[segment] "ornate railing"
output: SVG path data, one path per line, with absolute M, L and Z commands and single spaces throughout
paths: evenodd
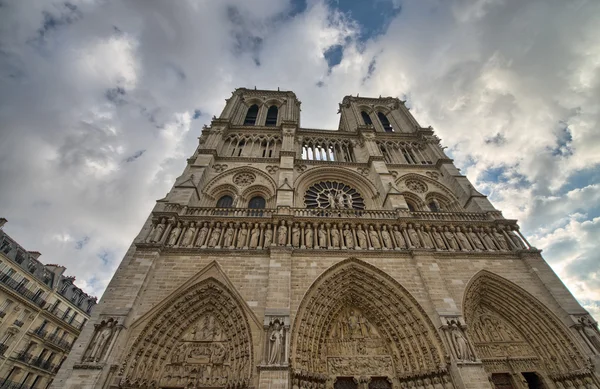
M 46 302 L 39 293 L 34 292 L 27 288 L 25 284 L 12 278 L 9 274 L 4 272 L 0 272 L 0 284 L 1 284 L 15 291 L 22 296 L 28 299 L 40 307 L 45 307 Z

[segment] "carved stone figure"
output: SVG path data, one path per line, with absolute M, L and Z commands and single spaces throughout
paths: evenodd
M 455 349 L 457 358 L 464 361 L 473 361 L 475 360 L 474 356 L 469 347 L 466 339 L 460 327 L 457 323 L 453 321 L 449 326 L 451 333 L 452 337 L 452 341 Z
M 271 246 L 272 242 L 273 234 L 273 230 L 270 223 L 268 223 L 264 234 L 264 243 L 263 247 L 266 248 L 270 246 Z
M 450 249 L 454 250 L 458 250 L 459 249 L 458 244 L 454 235 L 448 228 L 449 227 L 444 227 L 444 235 L 448 244 Z
M 468 251 L 472 250 L 472 247 L 465 235 L 461 230 L 460 227 L 456 227 L 456 236 L 460 244 L 460 245 L 464 251 Z
M 285 221 L 281 221 L 281 225 L 278 229 L 278 245 L 281 246 L 285 246 L 287 242 L 287 236 L 288 230 L 286 226 Z
M 371 241 L 371 244 L 374 249 L 380 249 L 381 247 L 381 245 L 378 234 L 376 230 L 375 231 L 372 225 L 370 226 L 369 227 L 369 237 Z
M 450 380 L 448 376 L 444 375 L 443 377 L 443 381 L 445 389 L 455 389 L 455 387 L 451 381 Z
M 300 247 L 300 233 L 301 233 L 298 223 L 294 223 L 292 227 L 292 246 L 296 248 Z
M 368 248 L 367 241 L 366 232 L 363 230 L 362 225 L 359 225 L 357 230 L 356 233 L 359 246 L 359 248 L 365 249 Z
M 345 240 L 345 244 L 347 248 L 352 249 L 354 248 L 354 239 L 353 234 L 348 225 L 345 225 L 343 232 L 344 240 Z
M 279 322 L 275 322 L 271 331 L 269 338 L 270 345 L 269 350 L 269 357 L 268 364 L 272 365 L 281 363 L 283 347 L 283 329 Z
M 325 228 L 324 224 L 321 224 L 318 230 L 318 244 L 319 248 L 326 248 L 327 246 L 327 237 Z
M 432 227 L 432 236 L 434 240 L 438 250 L 447 250 L 446 245 L 441 235 L 438 231 L 436 227 Z
M 176 226 L 170 233 L 169 238 L 167 244 L 169 246 L 174 246 L 177 242 L 178 239 L 181 232 L 181 224 L 179 221 Z
M 202 246 L 204 243 L 208 234 L 209 229 L 208 227 L 208 223 L 204 222 L 206 223 L 203 223 L 202 227 L 199 232 L 196 241 L 196 246 Z
M 500 247 L 500 249 L 504 251 L 508 251 L 509 249 L 508 243 L 506 240 L 505 236 L 499 231 L 495 228 L 493 228 L 492 231 L 493 234 Z
M 489 251 L 492 251 L 496 249 L 496 246 L 491 238 L 488 233 L 489 231 L 489 229 L 484 229 L 481 233 L 482 238 L 484 243 L 487 247 Z
M 115 329 L 116 321 L 110 319 L 107 321 L 103 321 L 99 324 L 95 325 L 95 331 L 82 360 L 85 362 L 99 362 L 102 358 L 111 339 Z
M 590 319 L 589 317 L 584 317 L 579 320 L 581 324 L 581 327 L 585 336 L 593 346 L 595 348 L 597 353 L 600 353 L 600 335 L 596 326 Z
M 304 243 L 307 248 L 312 248 L 313 246 L 313 228 L 311 224 L 307 224 L 304 231 L 305 238 Z
M 257 248 L 259 243 L 260 233 L 259 223 L 255 223 L 253 228 L 250 234 L 250 238 L 249 247 L 253 249 Z
M 229 223 L 224 235 L 223 247 L 232 247 L 233 245 L 233 238 L 235 233 L 235 229 L 234 228 L 233 223 Z
M 246 241 L 248 234 L 248 230 L 246 226 L 246 223 L 242 223 L 241 229 L 239 230 L 237 239 L 236 248 L 240 249 L 241 248 L 245 247 Z
M 336 225 L 333 225 L 332 229 L 330 231 L 331 237 L 331 241 L 332 247 L 337 248 L 341 247 L 340 246 L 340 235 L 339 230 L 338 230 Z
M 388 230 L 386 225 L 382 225 L 381 235 L 385 248 L 389 249 L 393 249 L 394 248 L 391 236 Z
M 407 248 L 407 246 L 404 238 L 401 231 L 399 230 L 397 226 L 393 226 L 393 232 L 394 238 L 398 248 L 402 248 L 403 249 Z
M 512 228 L 507 231 L 508 235 L 516 249 L 524 249 L 526 248 L 524 244 L 520 238 L 515 232 Z
M 431 249 L 435 248 L 429 232 L 429 227 L 421 227 L 421 235 L 423 242 L 423 246 L 426 248 Z
M 411 243 L 412 247 L 417 248 L 421 248 L 421 245 L 417 231 L 414 229 L 412 224 L 408 224 L 407 232 Z
M 184 235 L 181 242 L 181 247 L 189 247 L 191 244 L 196 231 L 196 228 L 194 222 L 191 222 L 189 227 L 184 234 Z
M 214 228 L 211 234 L 210 238 L 208 242 L 208 247 L 214 247 L 218 245 L 220 236 L 221 234 L 221 225 L 219 221 Z
M 471 228 L 468 229 L 468 234 L 475 247 L 476 250 L 480 250 L 481 251 L 485 250 L 485 248 L 483 244 L 477 235 Z
M 154 228 L 149 235 L 149 239 L 147 241 L 150 243 L 157 243 L 161 240 L 165 227 L 166 220 L 163 218 Z

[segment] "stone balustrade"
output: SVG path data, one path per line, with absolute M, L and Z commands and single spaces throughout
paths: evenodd
M 405 215 L 396 211 L 377 211 L 313 209 L 293 209 L 285 215 L 273 209 L 254 209 L 175 207 L 169 204 L 161 211 L 155 210 L 152 229 L 138 245 L 164 246 L 170 248 L 203 249 L 265 249 L 273 247 L 285 247 L 297 249 L 362 250 L 406 250 L 419 249 L 452 252 L 506 252 L 532 249 L 519 231 L 514 220 L 494 219 L 487 214 L 416 212 Z

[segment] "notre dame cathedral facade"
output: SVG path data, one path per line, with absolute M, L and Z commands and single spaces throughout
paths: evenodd
M 327 389 L 599 388 L 600 335 L 595 321 L 576 301 L 535 248 L 522 236 L 516 221 L 504 218 L 452 163 L 431 128 L 421 127 L 400 99 L 345 96 L 339 107 L 340 121 L 336 131 L 300 127 L 300 102 L 293 92 L 239 89 L 233 92 L 220 116 L 203 129 L 196 151 L 166 197 L 158 201 L 115 274 L 93 315 L 53 383 L 53 388 L 82 389 L 132 388 Z

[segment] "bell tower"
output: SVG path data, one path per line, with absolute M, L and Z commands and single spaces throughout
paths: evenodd
M 420 126 L 401 100 L 391 97 L 372 98 L 345 96 L 339 106 L 340 122 L 337 130 L 303 128 L 300 124 L 300 102 L 293 92 L 238 88 L 227 101 L 221 114 L 203 128 L 197 148 L 166 197 L 159 199 L 116 272 L 92 318 L 56 378 L 52 388 L 177 388 L 340 389 L 587 388 L 600 387 L 597 367 L 600 360 L 600 334 L 592 317 L 581 307 L 543 259 L 519 231 L 518 221 L 505 218 L 460 172 L 444 152 L 432 128 Z

